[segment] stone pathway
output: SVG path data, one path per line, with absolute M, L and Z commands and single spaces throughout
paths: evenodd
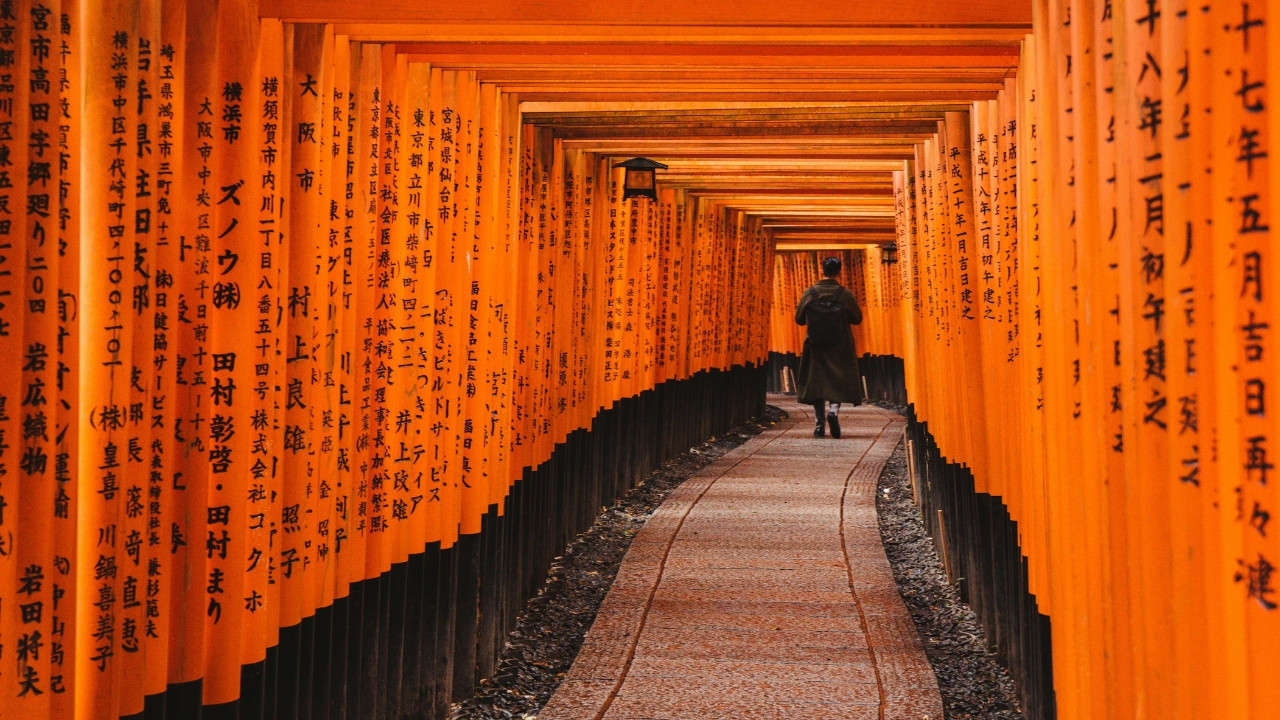
M 896 587 L 879 538 L 874 494 L 879 472 L 903 434 L 903 418 L 870 405 L 841 412 L 842 439 L 812 438 L 812 409 L 780 395 L 769 398 L 792 417 L 722 457 L 676 490 L 637 534 L 576 660 L 561 686 L 539 716 L 539 720 L 753 720 L 757 718 L 844 720 L 942 720 L 942 707 L 934 676 Z

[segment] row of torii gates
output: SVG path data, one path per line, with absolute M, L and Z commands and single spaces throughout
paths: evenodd
M 1052 687 L 1026 702 L 1028 714 L 1069 718 L 1265 718 L 1280 715 L 1275 642 L 1280 636 L 1276 475 L 1267 389 L 1274 379 L 1275 257 L 1270 244 L 1270 3 L 1088 0 L 926 2 L 851 6 L 830 2 L 411 2 L 407 0 L 4 0 L 0 9 L 0 353 L 12 362 L 0 385 L 0 717 L 109 718 L 142 714 L 154 696 L 211 714 L 254 714 L 236 701 L 260 687 L 269 657 L 322 657 L 330 681 L 369 662 L 385 676 L 385 649 L 414 654 L 414 629 L 447 628 L 450 684 L 421 705 L 427 718 L 487 674 L 516 613 L 561 547 L 643 469 L 758 412 L 765 381 L 801 347 L 791 310 L 826 255 L 839 254 L 866 316 L 855 337 L 887 398 L 908 403 L 939 459 L 1005 508 L 1022 561 L 1009 577 L 1037 615 L 992 612 L 988 632 L 1010 639 L 1043 622 L 1043 653 L 1001 648 L 1018 677 L 1049 676 Z M 652 197 L 624 197 L 627 158 L 661 162 Z M 380 634 L 383 649 L 348 654 L 334 634 L 347 625 Z M 404 599 L 429 591 L 440 614 L 417 616 Z M 934 533 L 941 544 L 966 543 L 963 525 Z M 587 457 L 597 464 L 587 480 L 568 470 Z

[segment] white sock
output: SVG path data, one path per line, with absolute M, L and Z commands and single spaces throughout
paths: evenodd
M 838 414 L 840 407 L 841 403 L 830 403 L 828 406 L 828 414 Z

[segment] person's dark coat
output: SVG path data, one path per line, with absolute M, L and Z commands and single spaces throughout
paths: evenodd
M 851 326 L 862 323 L 861 311 L 852 293 L 832 278 L 825 278 L 802 293 L 796 309 L 795 322 L 802 326 L 807 324 L 806 309 L 819 293 L 826 296 L 838 293 L 839 299 L 845 307 L 850 326 L 844 339 L 835 345 L 824 347 L 815 346 L 806 336 L 796 380 L 799 403 L 810 404 L 823 400 L 830 402 L 860 404 L 865 398 Z

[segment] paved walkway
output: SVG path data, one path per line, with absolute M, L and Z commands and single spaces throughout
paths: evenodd
M 935 680 L 907 611 L 898 594 L 879 538 L 874 495 L 879 472 L 901 437 L 904 423 L 899 416 L 868 406 L 841 412 L 842 439 L 812 438 L 812 409 L 782 396 L 770 396 L 792 416 L 704 469 L 674 492 L 637 535 L 579 655 L 559 689 L 539 716 L 540 720 L 701 720 L 775 718 L 793 720 L 942 720 L 942 706 Z

